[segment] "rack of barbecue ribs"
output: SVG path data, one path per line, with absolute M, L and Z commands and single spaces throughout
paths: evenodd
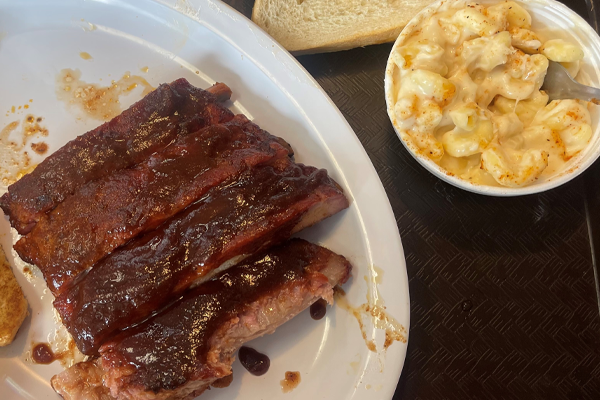
M 9 187 L 9 191 L 0 198 L 0 206 L 9 217 L 12 225 L 21 234 L 27 234 L 45 213 L 58 205 L 83 184 L 109 175 L 117 171 L 130 167 L 143 161 L 154 152 L 166 146 L 176 138 L 214 124 L 227 122 L 233 118 L 233 114 L 222 103 L 230 98 L 232 92 L 226 85 L 219 83 L 205 91 L 194 87 L 183 78 L 168 84 L 163 84 L 119 115 L 110 121 L 66 144 L 46 159 L 31 172 Z
M 234 181 L 214 187 L 200 200 L 159 228 L 136 239 L 104 258 L 83 278 L 56 298 L 54 305 L 79 348 L 84 354 L 93 355 L 100 344 L 117 331 L 140 321 L 191 286 L 205 280 L 242 257 L 256 252 L 289 238 L 291 234 L 347 207 L 347 200 L 340 189 L 324 170 L 293 163 L 288 159 L 280 159 L 273 163 L 251 168 Z
M 244 342 L 270 332 L 321 297 L 331 302 L 333 286 L 347 281 L 351 267 L 345 258 L 321 247 L 290 236 L 349 207 L 349 202 L 340 186 L 324 170 L 294 162 L 293 148 L 284 140 L 265 131 L 242 115 L 233 115 L 223 104 L 232 94 L 226 84 L 217 84 L 204 92 L 182 79 L 163 85 L 111 121 L 71 141 L 14 184 L 0 202 L 12 225 L 23 235 L 13 247 L 22 259 L 37 266 L 55 297 L 54 306 L 79 349 L 92 360 L 74 366 L 52 379 L 53 388 L 66 399 L 187 399 L 199 394 L 216 381 L 230 376 L 233 355 Z
M 191 134 L 178 138 L 175 142 L 151 155 L 148 159 L 132 168 L 124 169 L 82 186 L 39 221 L 30 233 L 19 240 L 14 247 L 22 259 L 37 266 L 42 272 L 49 287 L 55 295 L 59 294 L 63 287 L 106 255 L 139 234 L 152 230 L 193 202 L 199 199 L 212 187 L 233 179 L 249 167 L 270 161 L 275 158 L 287 157 L 290 151 L 281 144 L 281 139 L 273 137 L 240 115 L 227 123 L 210 126 Z
M 230 375 L 235 353 L 240 346 L 253 339 L 270 333 L 320 298 L 333 302 L 333 287 L 348 280 L 351 266 L 346 259 L 328 250 L 300 239 L 293 239 L 281 245 L 251 257 L 188 292 L 179 300 L 142 324 L 123 332 L 104 344 L 100 349 L 100 357 L 96 360 L 77 364 L 52 378 L 52 387 L 65 399 L 191 399 L 200 394 L 214 382 Z

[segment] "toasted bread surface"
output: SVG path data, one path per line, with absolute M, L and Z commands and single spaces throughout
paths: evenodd
M 27 306 L 27 302 L 2 249 L 0 247 L 0 346 L 5 346 L 11 343 L 28 313 Z
M 404 27 L 419 11 L 433 2 L 430 0 L 256 0 L 251 19 L 264 29 L 287 49 L 297 55 L 302 54 L 344 50 L 368 45 L 394 41 Z

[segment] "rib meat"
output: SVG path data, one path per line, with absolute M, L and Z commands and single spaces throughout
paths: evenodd
M 343 283 L 348 279 L 351 267 L 346 259 L 323 248 L 299 239 L 293 239 L 285 244 L 253 257 L 186 293 L 182 299 L 141 325 L 123 332 L 100 348 L 101 358 L 89 368 L 95 376 L 102 375 L 104 383 L 113 398 L 121 400 L 142 399 L 164 400 L 191 399 L 201 393 L 213 382 L 230 374 L 235 351 L 244 343 L 257 337 L 270 333 L 321 297 L 333 302 L 333 286 Z M 81 375 L 82 368 L 73 367 L 52 378 L 53 388 L 67 400 L 81 399 L 82 386 L 72 385 L 74 373 Z M 98 379 L 93 381 L 100 392 Z
M 240 114 L 227 124 L 209 126 L 198 132 L 181 137 L 165 148 L 155 153 L 142 163 L 132 168 L 119 171 L 107 177 L 86 184 L 42 218 L 28 235 L 21 238 L 15 245 L 15 249 L 23 260 L 39 266 L 51 291 L 56 295 L 60 292 L 64 285 L 112 251 L 139 234 L 153 229 L 202 196 L 212 187 L 236 178 L 248 168 L 278 158 L 286 157 L 289 153 L 288 149 L 280 144 L 281 139 L 274 138 Z
M 334 214 L 348 206 L 348 201 L 339 187 L 327 174 L 325 170 L 293 163 L 287 157 L 268 164 L 253 168 L 241 175 L 237 181 L 225 183 L 210 190 L 205 197 L 154 231 L 134 240 L 102 260 L 84 277 L 56 298 L 54 305 L 79 348 L 85 354 L 95 354 L 99 346 L 116 332 L 143 320 L 154 311 L 177 297 L 194 282 L 206 279 L 245 255 L 254 253 L 286 239 L 294 232 Z
M 53 377 L 51 383 L 56 392 L 60 394 L 66 400 L 115 400 L 110 394 L 110 390 L 104 386 L 102 378 L 103 372 L 98 360 L 77 363 L 60 374 Z
M 156 151 L 172 142 L 176 137 L 190 133 L 212 124 L 227 122 L 233 118 L 233 114 L 220 103 L 231 97 L 231 90 L 224 84 L 218 83 L 206 91 L 195 87 L 182 78 L 171 83 L 161 85 L 155 90 L 110 121 L 66 144 L 38 165 L 34 171 L 26 175 L 9 187 L 8 192 L 0 198 L 0 206 L 9 217 L 12 225 L 21 234 L 27 234 L 45 213 L 54 208 L 83 184 L 109 175 L 114 172 L 139 163 Z

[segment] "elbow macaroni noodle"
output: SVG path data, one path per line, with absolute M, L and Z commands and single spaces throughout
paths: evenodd
M 392 53 L 392 60 L 397 65 L 394 111 L 398 127 L 408 136 L 420 154 L 427 156 L 451 174 L 477 184 L 516 187 L 523 186 L 561 171 L 567 162 L 587 145 L 592 135 L 591 120 L 586 102 L 575 100 L 556 100 L 548 103 L 548 97 L 541 89 L 550 60 L 562 63 L 574 77 L 578 73 L 584 54 L 580 47 L 561 39 L 542 41 L 531 29 L 531 16 L 523 7 L 511 0 L 487 7 L 474 3 L 456 3 L 441 8 L 430 18 L 420 23 L 402 46 Z

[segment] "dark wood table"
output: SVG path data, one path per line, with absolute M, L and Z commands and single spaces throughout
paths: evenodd
M 386 113 L 383 84 L 384 72 L 391 43 L 341 52 L 297 57 L 303 66 L 314 76 L 348 120 L 371 159 L 385 187 L 395 214 L 406 256 L 411 298 L 411 323 L 407 359 L 393 399 L 600 399 L 600 325 L 597 258 L 600 254 L 600 162 L 566 185 L 542 194 L 515 198 L 494 198 L 468 193 L 443 182 L 421 167 L 404 148 L 395 133 Z M 583 0 L 565 2 L 596 27 L 596 20 Z M 225 0 L 249 18 L 254 0 Z

